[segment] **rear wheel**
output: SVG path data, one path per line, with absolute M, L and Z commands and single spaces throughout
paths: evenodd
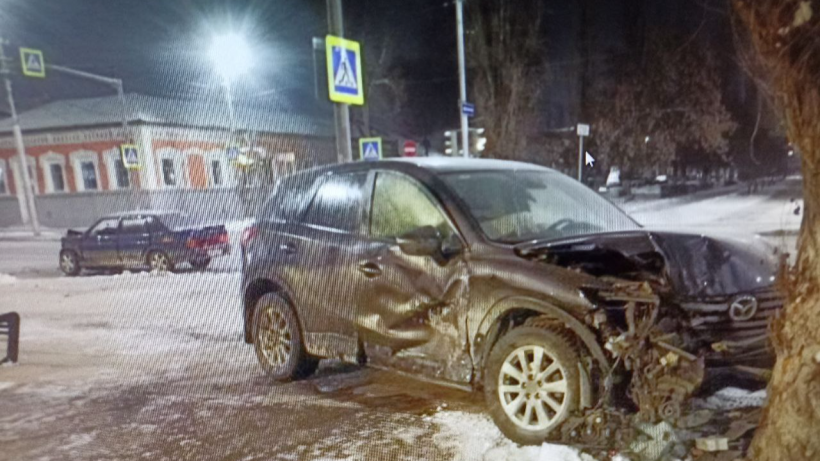
M 484 382 L 485 398 L 490 414 L 501 431 L 509 438 L 517 443 L 529 445 L 542 443 L 578 408 L 581 382 L 578 369 L 579 358 L 571 344 L 554 331 L 532 326 L 524 326 L 514 329 L 500 339 L 491 352 L 486 365 Z
M 163 252 L 159 251 L 154 251 L 148 254 L 148 266 L 152 272 L 165 272 L 172 271 L 174 267 L 172 262 L 168 255 Z
M 79 259 L 77 255 L 74 251 L 63 251 L 60 255 L 60 268 L 65 275 L 71 276 L 75 276 L 79 274 L 81 270 Z
M 318 360 L 308 355 L 303 343 L 297 317 L 289 303 L 274 293 L 266 293 L 255 304 L 253 323 L 253 341 L 257 358 L 264 371 L 272 378 L 281 381 L 286 381 L 308 376 L 314 372 L 318 365 Z

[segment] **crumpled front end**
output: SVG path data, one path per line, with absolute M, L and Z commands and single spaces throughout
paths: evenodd
M 659 298 L 659 320 L 666 324 L 665 331 L 677 331 L 682 337 L 688 351 L 702 355 L 710 366 L 745 365 L 759 367 L 771 366 L 773 356 L 767 336 L 769 324 L 783 306 L 783 298 L 774 285 L 783 256 L 759 239 L 747 241 L 694 234 L 648 231 L 642 230 L 605 234 L 597 234 L 520 248 L 518 253 L 601 277 L 612 277 L 627 281 L 648 282 Z

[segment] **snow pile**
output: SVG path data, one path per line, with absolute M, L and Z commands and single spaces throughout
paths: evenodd
M 436 446 L 451 453 L 453 461 L 594 461 L 594 458 L 582 453 L 571 447 L 546 443 L 540 446 L 520 446 L 507 439 L 498 429 L 488 416 L 484 415 L 455 411 L 443 411 L 435 414 L 428 419 L 439 426 L 439 432 L 432 437 Z
M 0 285 L 9 285 L 14 284 L 17 282 L 17 278 L 8 274 L 0 273 Z
M 732 410 L 740 408 L 761 407 L 765 404 L 767 396 L 766 390 L 764 389 L 754 392 L 743 389 L 731 387 L 727 387 L 719 391 L 707 398 L 703 403 L 703 407 L 715 410 Z

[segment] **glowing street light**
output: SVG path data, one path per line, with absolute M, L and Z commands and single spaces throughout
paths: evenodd
M 213 37 L 208 54 L 216 70 L 226 82 L 230 82 L 236 78 L 247 72 L 251 69 L 253 61 L 252 51 L 244 37 L 237 33 L 232 32 L 221 35 L 217 35 Z

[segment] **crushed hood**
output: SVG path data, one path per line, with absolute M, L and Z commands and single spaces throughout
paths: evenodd
M 516 249 L 521 255 L 546 254 L 550 262 L 560 265 L 578 267 L 594 275 L 606 275 L 619 276 L 638 273 L 651 274 L 665 280 L 677 297 L 684 299 L 724 296 L 761 289 L 771 286 L 777 274 L 780 258 L 775 248 L 754 237 L 747 240 L 704 235 L 640 229 L 631 231 L 596 234 L 546 242 L 537 242 L 521 245 Z

